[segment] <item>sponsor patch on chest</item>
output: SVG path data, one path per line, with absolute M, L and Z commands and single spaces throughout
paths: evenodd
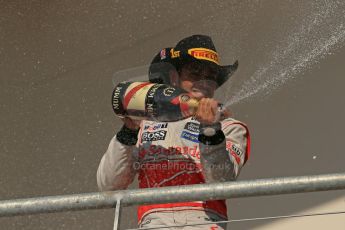
M 168 131 L 162 130 L 158 130 L 160 131 L 152 132 L 144 132 L 142 135 L 142 141 L 150 141 L 165 140 L 167 132 Z
M 199 143 L 198 138 L 198 134 L 194 134 L 186 131 L 183 131 L 181 135 L 181 138 L 183 138 L 190 141 L 197 143 Z
M 242 153 L 241 149 L 237 146 L 233 144 L 231 147 L 231 149 L 237 154 L 235 155 L 241 156 L 242 154 Z
M 187 122 L 184 128 L 184 129 L 192 132 L 199 133 L 199 127 L 200 125 L 196 123 L 191 122 Z
M 144 125 L 144 130 L 152 131 L 160 129 L 166 129 L 168 127 L 168 123 L 158 123 L 156 124 L 148 125 Z

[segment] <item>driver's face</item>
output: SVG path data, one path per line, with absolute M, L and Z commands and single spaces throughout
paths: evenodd
M 210 69 L 203 67 L 200 70 L 200 66 L 196 66 L 195 64 L 186 64 L 181 70 L 179 76 L 180 83 L 180 87 L 190 93 L 193 98 L 200 99 L 207 97 L 208 98 L 212 98 L 217 87 L 217 84 L 215 80 L 215 73 Z

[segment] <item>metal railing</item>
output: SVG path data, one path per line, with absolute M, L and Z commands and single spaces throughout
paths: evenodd
M 338 173 L 336 174 L 330 174 L 306 176 L 262 179 L 243 181 L 226 182 L 222 183 L 203 184 L 183 186 L 176 186 L 157 188 L 126 190 L 107 192 L 54 196 L 0 201 L 0 217 L 44 213 L 71 211 L 75 210 L 94 209 L 116 208 L 114 227 L 115 230 L 119 225 L 120 215 L 120 201 L 122 206 L 165 203 L 188 201 L 195 201 L 197 196 L 197 201 L 214 200 L 233 198 L 299 193 L 345 189 L 345 173 Z

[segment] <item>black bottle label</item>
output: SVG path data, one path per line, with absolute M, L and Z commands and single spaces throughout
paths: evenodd
M 112 94 L 112 107 L 115 113 L 116 114 L 126 115 L 126 111 L 123 105 L 123 98 L 126 91 L 131 82 L 122 82 L 115 87 Z
M 137 119 L 144 119 L 164 121 L 174 121 L 182 119 L 184 117 L 181 113 L 181 103 L 180 95 L 186 95 L 184 90 L 167 85 L 159 84 L 155 84 L 148 82 L 122 82 L 115 87 L 112 97 L 112 106 L 115 113 L 120 116 L 128 116 Z

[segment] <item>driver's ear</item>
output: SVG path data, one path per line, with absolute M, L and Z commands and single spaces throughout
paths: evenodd
M 175 87 L 178 87 L 180 83 L 179 82 L 179 75 L 177 71 L 175 70 L 171 71 L 170 70 L 169 76 L 170 74 L 170 84 Z

